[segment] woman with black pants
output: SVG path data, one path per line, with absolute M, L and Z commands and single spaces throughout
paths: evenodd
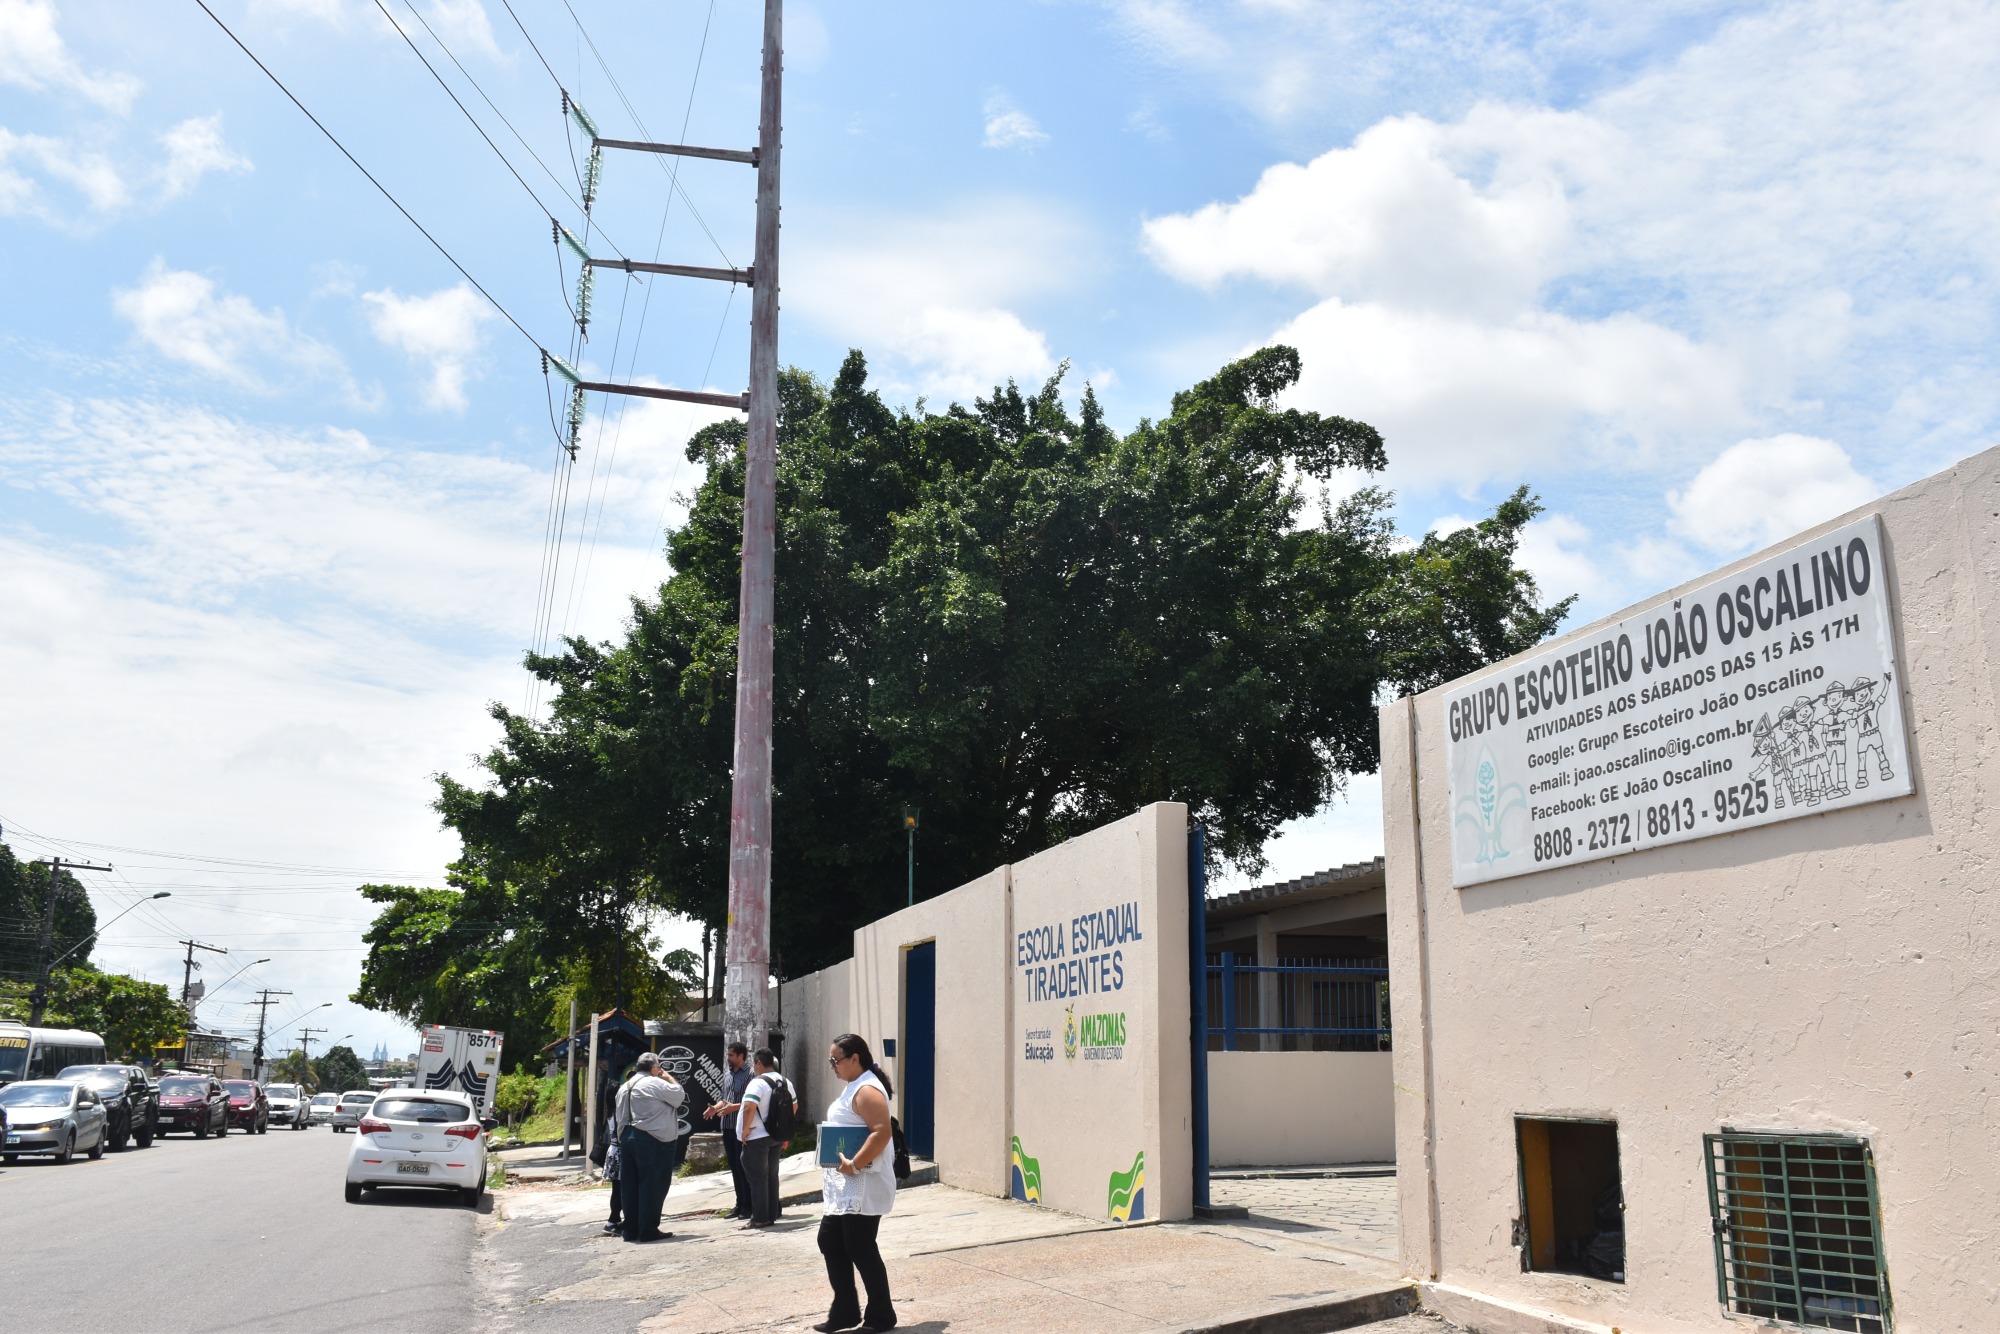
M 851 1157 L 840 1155 L 838 1166 L 823 1168 L 824 1212 L 817 1245 L 825 1259 L 833 1300 L 827 1320 L 812 1327 L 819 1331 L 839 1331 L 857 1326 L 870 1331 L 893 1329 L 897 1320 L 876 1238 L 882 1217 L 892 1211 L 896 1190 L 888 1100 L 893 1090 L 889 1078 L 876 1063 L 864 1038 L 845 1033 L 833 1041 L 828 1057 L 834 1073 L 846 1083 L 827 1111 L 822 1126 L 865 1126 L 870 1133 Z M 868 1299 L 864 1312 L 856 1288 L 857 1272 Z

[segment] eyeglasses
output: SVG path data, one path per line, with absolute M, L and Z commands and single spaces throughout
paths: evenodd
M 837 1069 L 839 1065 L 850 1059 L 858 1059 L 851 1054 L 829 1058 L 829 1063 L 830 1067 Z

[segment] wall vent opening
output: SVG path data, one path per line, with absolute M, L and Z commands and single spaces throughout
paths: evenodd
M 1891 1304 L 1880 1230 L 1880 1211 L 1872 1153 L 1867 1140 L 1839 1136 L 1724 1133 L 1703 1136 L 1720 1299 L 1727 1311 L 1810 1328 L 1865 1334 L 1889 1334 Z
M 1517 1234 L 1524 1270 L 1580 1275 L 1618 1283 L 1625 1282 L 1624 1210 L 1616 1122 L 1566 1119 L 1516 1118 L 1522 1214 Z

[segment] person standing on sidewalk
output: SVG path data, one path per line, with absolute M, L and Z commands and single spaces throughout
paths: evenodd
M 812 1327 L 819 1332 L 837 1331 L 859 1326 L 869 1331 L 889 1330 L 897 1324 L 885 1267 L 876 1240 L 882 1218 L 892 1211 L 896 1192 L 889 1107 L 892 1086 L 864 1039 L 850 1032 L 833 1039 L 828 1062 L 844 1086 L 829 1107 L 822 1126 L 866 1126 L 869 1133 L 853 1156 L 841 1155 L 837 1166 L 823 1168 L 824 1212 L 818 1238 L 834 1297 L 827 1320 Z M 868 1296 L 865 1310 L 861 1307 L 856 1289 L 857 1272 Z
M 772 1226 L 780 1213 L 779 1162 L 785 1147 L 783 1136 L 796 1121 L 797 1091 L 778 1069 L 775 1054 L 768 1048 L 759 1048 L 752 1058 L 755 1072 L 743 1095 L 739 1129 L 752 1202 L 752 1217 L 745 1227 L 764 1228 Z M 774 1125 L 780 1134 L 772 1134 Z
M 661 1073 L 658 1056 L 648 1051 L 638 1057 L 633 1075 L 619 1088 L 614 1104 L 621 1162 L 620 1183 L 624 1217 L 623 1239 L 627 1242 L 648 1242 L 670 1237 L 658 1227 L 674 1169 L 679 1134 L 678 1112 L 686 1094 L 677 1081 Z
M 744 1167 L 743 1144 L 737 1133 L 743 1095 L 752 1076 L 747 1046 L 741 1042 L 730 1042 L 726 1050 L 728 1072 L 720 1100 L 710 1105 L 703 1114 L 705 1118 L 718 1121 L 735 1193 L 735 1203 L 728 1219 L 748 1220 L 752 1215 L 752 1198 Z

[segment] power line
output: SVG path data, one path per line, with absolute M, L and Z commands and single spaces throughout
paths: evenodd
M 432 38 L 522 147 L 562 193 L 569 204 L 581 211 L 582 205 L 568 192 L 568 188 L 545 162 L 438 34 L 410 0 L 404 0 L 405 5 Z M 615 251 L 619 248 L 607 238 Z
M 206 0 L 195 0 L 198 5 L 232 41 L 355 167 L 507 321 L 540 352 L 546 352 L 539 342 L 396 198 L 290 90 L 270 69 L 210 8 Z

